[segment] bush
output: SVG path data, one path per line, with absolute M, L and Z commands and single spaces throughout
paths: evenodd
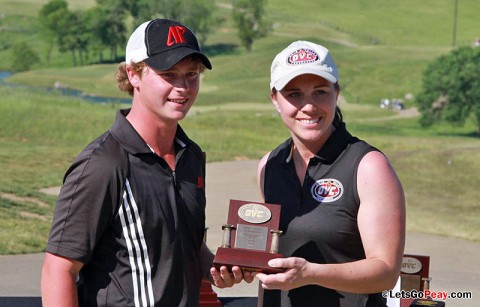
M 36 52 L 35 52 L 31 46 L 24 42 L 20 42 L 13 45 L 11 51 L 11 70 L 17 72 L 30 70 L 31 67 L 40 61 L 40 59 Z

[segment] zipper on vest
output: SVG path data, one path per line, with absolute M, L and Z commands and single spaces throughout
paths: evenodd
M 177 188 L 177 183 L 176 172 L 174 169 L 171 173 L 173 181 L 174 187 Z

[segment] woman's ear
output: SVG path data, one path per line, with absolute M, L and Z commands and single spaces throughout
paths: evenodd
M 273 103 L 278 113 L 281 113 L 281 111 L 277 103 L 275 103 L 277 102 Z
M 278 105 L 278 103 L 276 97 L 276 93 L 274 93 L 273 90 L 270 94 L 270 96 L 272 103 L 275 107 L 278 113 L 282 112 L 281 111 Z

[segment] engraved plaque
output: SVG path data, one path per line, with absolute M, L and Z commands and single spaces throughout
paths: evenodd
M 242 224 L 238 224 L 236 234 L 236 243 L 235 248 L 241 248 L 259 250 L 264 251 L 266 250 L 268 235 L 268 227 L 257 226 Z
M 222 266 L 226 266 L 230 269 L 234 266 L 238 266 L 245 270 L 255 271 L 267 273 L 274 273 L 283 272 L 285 269 L 268 267 L 268 261 L 271 259 L 284 257 L 278 251 L 279 239 L 282 232 L 279 229 L 280 209 L 280 205 L 238 200 L 230 200 L 228 219 L 227 224 L 223 225 L 222 229 L 224 233 L 222 246 L 218 248 L 214 261 L 214 266 L 218 269 Z

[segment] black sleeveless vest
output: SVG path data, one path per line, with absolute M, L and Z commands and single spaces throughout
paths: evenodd
M 266 203 L 281 204 L 280 229 L 284 231 L 280 241 L 280 252 L 286 257 L 292 256 L 305 258 L 308 262 L 321 263 L 342 263 L 364 259 L 365 255 L 357 224 L 357 215 L 360 203 L 356 185 L 358 164 L 367 152 L 378 150 L 347 132 L 344 122 L 335 131 L 315 157 L 310 160 L 302 187 L 297 177 L 291 153 L 292 139 L 287 140 L 271 152 L 265 167 L 264 192 Z M 264 291 L 264 306 L 273 307 L 302 306 L 349 306 L 387 306 L 380 294 L 353 294 L 311 285 L 288 291 Z

